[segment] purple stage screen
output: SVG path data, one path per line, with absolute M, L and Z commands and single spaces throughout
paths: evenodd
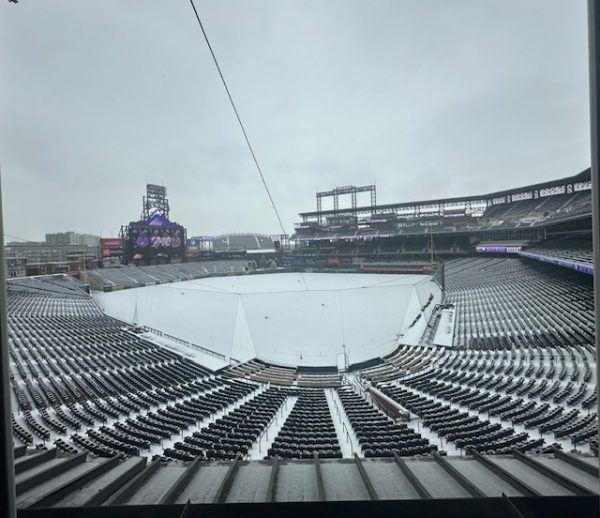
M 180 248 L 182 243 L 181 234 L 180 230 L 162 229 L 153 229 L 132 229 L 132 235 L 134 238 L 135 248 L 143 249 L 149 247 L 157 249 L 164 248 Z
M 184 257 L 185 253 L 185 229 L 179 225 L 170 221 L 161 213 L 155 213 L 151 218 L 133 223 L 129 225 L 128 248 L 131 252 L 132 259 L 141 259 L 148 260 L 161 257 L 165 258 L 180 257 Z

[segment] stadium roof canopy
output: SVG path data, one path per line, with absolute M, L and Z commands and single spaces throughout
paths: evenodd
M 525 192 L 537 191 L 545 189 L 549 189 L 576 184 L 590 182 L 591 174 L 591 169 L 589 168 L 579 173 L 572 176 L 522 187 L 486 194 L 471 196 L 426 200 L 369 206 L 364 206 L 353 208 L 349 207 L 345 208 L 320 211 L 312 211 L 299 213 L 300 217 L 307 218 L 322 215 L 371 213 L 380 212 L 407 207 L 445 204 L 450 203 L 491 201 L 496 198 L 506 197 Z

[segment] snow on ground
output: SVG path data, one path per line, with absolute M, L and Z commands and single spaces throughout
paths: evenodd
M 263 459 L 268 455 L 268 450 L 271 446 L 291 413 L 298 399 L 298 396 L 288 396 L 282 405 L 276 413 L 274 418 L 253 444 L 248 453 L 248 458 L 252 460 L 258 460 Z
M 432 292 L 435 298 L 433 305 L 439 301 L 439 288 L 425 275 L 389 275 L 367 274 L 278 273 L 274 274 L 216 277 L 137 288 L 93 295 L 108 315 L 132 322 L 137 308 L 138 324 L 148 326 L 240 361 L 245 361 L 256 357 L 276 364 L 310 366 L 336 365 L 336 356 L 345 348 L 352 364 L 390 353 L 397 347 L 399 338 L 418 314 Z
M 350 459 L 356 452 L 359 457 L 364 457 L 361 448 L 351 424 L 346 413 L 342 403 L 337 393 L 334 389 L 326 389 L 325 392 L 333 422 L 337 433 L 341 451 L 343 456 Z

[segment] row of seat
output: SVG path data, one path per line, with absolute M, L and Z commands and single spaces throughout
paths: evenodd
M 380 390 L 396 401 L 402 406 L 420 417 L 424 425 L 429 427 L 442 437 L 455 444 L 457 448 L 464 449 L 469 447 L 485 453 L 505 453 L 514 449 L 525 451 L 541 447 L 544 443 L 543 439 L 531 440 L 526 432 L 516 434 L 513 428 L 504 427 L 498 423 L 494 423 L 452 408 L 448 405 L 419 395 L 411 390 L 392 385 L 381 385 Z
M 342 458 L 341 450 L 325 393 L 323 389 L 305 389 L 300 392 L 297 400 L 293 408 L 267 453 L 267 458 L 312 458 L 316 453 L 319 458 Z
M 189 436 L 185 437 L 184 441 L 175 443 L 174 448 L 164 455 L 169 456 L 176 452 L 175 458 L 183 458 L 183 452 L 192 458 L 199 456 L 204 458 L 217 460 L 232 459 L 237 455 L 245 456 L 258 438 L 270 424 L 288 396 L 288 392 L 284 389 L 272 387 L 256 396 L 236 409 Z
M 401 455 L 409 456 L 430 453 L 432 449 L 429 441 L 403 423 L 395 423 L 380 411 L 375 409 L 371 404 L 355 393 L 352 388 L 345 386 L 337 391 L 344 410 L 365 457 L 377 457 L 390 456 L 395 452 Z

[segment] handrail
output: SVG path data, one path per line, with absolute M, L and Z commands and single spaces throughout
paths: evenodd
M 144 325 L 140 327 L 145 331 L 149 332 L 168 339 L 175 342 L 200 351 L 209 355 L 215 357 L 222 359 L 223 361 L 227 361 L 226 356 L 211 350 L 188 341 L 163 332 L 155 328 L 148 326 Z
M 561 258 L 559 257 L 524 251 L 520 251 L 518 255 L 543 262 L 568 268 L 592 275 L 594 274 L 594 266 L 589 264 L 579 262 Z

